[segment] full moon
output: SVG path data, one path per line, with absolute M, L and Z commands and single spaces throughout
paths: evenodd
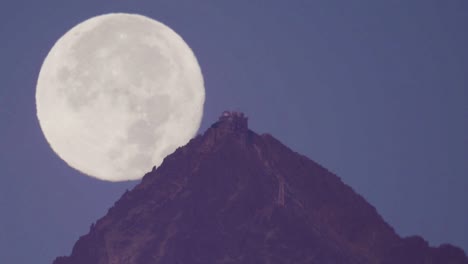
M 198 62 L 191 49 L 179 35 L 162 23 L 141 15 L 116 13 L 93 17 L 75 26 L 59 39 L 51 49 L 44 61 L 39 74 L 36 91 L 37 114 L 41 128 L 49 144 L 56 154 L 72 167 L 88 175 L 102 180 L 113 181 L 138 180 L 154 166 L 159 166 L 165 157 L 170 154 L 178 147 L 186 144 L 198 131 L 202 116 L 205 97 L 204 81 Z

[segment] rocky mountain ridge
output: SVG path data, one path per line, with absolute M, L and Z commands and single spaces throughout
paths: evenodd
M 148 173 L 134 189 L 125 193 L 105 215 L 91 226 L 89 233 L 81 237 L 74 246 L 71 256 L 57 258 L 53 264 L 86 264 L 227 263 L 332 263 L 433 264 L 468 264 L 468 259 L 462 250 L 448 244 L 436 248 L 429 247 L 426 241 L 417 236 L 405 238 L 399 237 L 370 204 L 332 173 L 310 159 L 291 150 L 269 134 L 259 135 L 249 129 L 247 119 L 242 113 L 226 112 L 202 135 L 198 136 L 166 158 L 160 167 Z

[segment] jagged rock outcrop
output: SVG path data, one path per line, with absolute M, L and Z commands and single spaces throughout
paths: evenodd
M 248 129 L 246 117 L 240 113 L 225 112 L 216 123 L 202 135 L 198 136 L 166 158 L 160 167 L 148 173 L 134 189 L 125 193 L 108 212 L 105 216 L 92 225 L 89 233 L 80 238 L 74 247 L 71 256 L 57 258 L 53 264 L 163 264 L 256 263 L 337 263 L 428 264 L 468 264 L 468 259 L 463 251 L 450 245 L 432 248 L 420 237 L 400 238 L 381 217 L 374 208 L 335 175 L 308 158 L 292 151 L 270 135 L 259 135 Z

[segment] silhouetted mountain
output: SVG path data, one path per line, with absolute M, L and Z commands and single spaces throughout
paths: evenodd
M 91 226 L 89 233 L 78 240 L 70 257 L 58 257 L 53 264 L 144 264 L 163 263 L 168 264 L 255 263 L 289 263 L 352 264 L 356 263 L 409 264 L 468 264 L 468 259 L 461 249 L 448 245 L 432 248 L 420 237 L 400 238 L 369 203 L 345 184 L 335 175 L 308 158 L 292 151 L 268 134 L 259 135 L 248 129 L 247 120 L 242 114 L 226 112 L 202 136 L 198 136 L 166 158 L 160 167 L 145 175 L 140 184 L 120 198 L 104 217 Z

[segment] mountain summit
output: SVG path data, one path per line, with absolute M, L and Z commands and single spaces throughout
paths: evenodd
M 349 264 L 420 264 L 468 264 L 468 260 L 462 249 L 449 245 L 443 245 L 437 248 L 429 247 L 426 241 L 417 236 L 404 238 L 399 237 L 370 204 L 332 173 L 310 159 L 291 150 L 269 134 L 259 135 L 248 129 L 248 119 L 242 113 L 226 111 L 203 135 L 198 136 L 166 158 L 160 167 L 149 172 L 133 190 L 127 191 L 103 217 L 91 226 L 89 233 L 81 237 L 74 246 L 71 256 L 57 258 L 53 264 L 182 264 L 241 263 L 249 264 L 266 263 L 322 264 L 326 263 Z

